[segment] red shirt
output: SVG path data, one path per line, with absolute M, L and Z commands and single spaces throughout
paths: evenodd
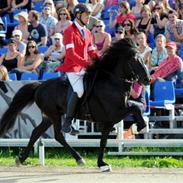
M 176 70 L 181 69 L 183 65 L 182 60 L 179 56 L 175 55 L 171 55 L 173 56 L 168 57 L 162 62 L 161 63 L 157 68 L 154 73 L 154 74 L 151 75 L 152 84 L 158 77 L 164 78 L 175 72 Z
M 87 29 L 85 29 L 85 38 L 84 40 L 79 30 L 74 23 L 72 25 L 67 28 L 64 32 L 64 43 L 66 51 L 65 60 L 64 58 L 64 63 L 58 67 L 57 68 L 56 70 L 58 71 L 69 72 L 78 72 L 82 70 L 80 69 L 86 68 L 91 62 L 89 61 L 91 56 L 91 58 L 98 57 L 98 54 L 93 45 L 92 47 L 92 41 L 91 32 Z
M 130 13 L 126 15 L 120 15 L 116 16 L 116 22 L 121 25 L 123 24 L 125 20 L 129 19 L 135 21 L 136 18 L 135 15 L 134 15 L 131 13 Z

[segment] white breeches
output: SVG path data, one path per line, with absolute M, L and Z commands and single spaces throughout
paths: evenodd
M 79 72 L 68 72 L 66 73 L 70 83 L 72 87 L 74 92 L 76 92 L 79 98 L 81 98 L 84 92 L 83 78 L 85 73 L 85 70 L 84 69 Z

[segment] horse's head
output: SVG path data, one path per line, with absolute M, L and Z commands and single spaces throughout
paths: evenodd
M 146 85 L 150 84 L 150 75 L 148 70 L 145 64 L 144 63 L 143 58 L 140 57 L 138 53 L 136 53 L 136 55 L 130 59 L 128 63 L 127 62 L 128 73 L 131 73 L 132 80 L 139 80 L 137 81 L 143 84 Z
M 123 69 L 123 71 L 125 79 L 126 79 L 133 82 L 134 81 L 138 80 L 138 82 L 143 83 L 141 84 L 148 85 L 150 82 L 150 77 L 149 72 L 147 68 L 144 63 L 143 59 L 139 56 L 136 45 L 134 43 L 131 39 L 122 39 L 121 42 L 124 46 L 120 48 L 124 48 L 123 49 L 121 52 L 121 54 L 120 59 L 123 61 L 120 61 L 121 65 L 121 66 Z
M 102 58 L 102 60 L 96 59 L 92 65 L 87 69 L 87 73 L 88 79 L 93 78 L 95 73 L 98 72 L 97 78 L 100 79 L 109 79 L 107 78 L 113 76 L 116 78 L 128 81 L 132 83 L 133 82 L 137 80 L 141 83 L 145 85 L 149 84 L 149 80 L 150 80 L 148 71 L 142 60 L 138 55 L 137 48 L 133 41 L 128 38 L 124 38 L 126 39 L 122 39 L 115 43 L 110 47 L 105 52 Z

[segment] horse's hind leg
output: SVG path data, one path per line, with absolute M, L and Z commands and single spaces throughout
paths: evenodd
M 56 119 L 52 120 L 54 121 L 54 125 L 55 139 L 62 145 L 63 145 L 66 150 L 70 152 L 75 159 L 78 165 L 84 165 L 85 163 L 85 162 L 78 152 L 76 151 L 66 142 L 65 137 L 64 137 L 62 132 L 61 131 L 61 125 L 60 120 Z
M 111 169 L 110 165 L 109 165 L 103 161 L 105 147 L 106 147 L 108 136 L 113 127 L 113 124 L 108 124 L 110 125 L 105 125 L 102 130 L 102 134 L 100 144 L 99 154 L 98 159 L 98 163 L 97 161 L 98 166 L 101 170 L 102 172 L 107 171 L 111 171 Z
M 24 148 L 16 159 L 16 165 L 22 164 L 26 159 L 28 156 L 30 152 L 33 147 L 34 144 L 41 135 L 52 125 L 51 121 L 47 118 L 43 117 L 43 119 L 41 123 L 34 129 L 32 133 L 28 144 L 27 147 Z

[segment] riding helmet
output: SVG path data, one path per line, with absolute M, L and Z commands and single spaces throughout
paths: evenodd
M 90 6 L 89 8 L 86 4 L 81 3 L 77 4 L 74 8 L 73 13 L 76 18 L 76 14 L 79 13 L 81 14 L 85 12 L 90 13 L 91 13 L 91 11 Z

